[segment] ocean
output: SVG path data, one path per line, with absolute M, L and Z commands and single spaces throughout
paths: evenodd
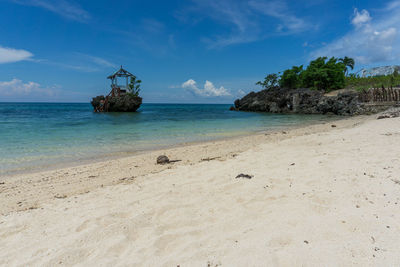
M 147 150 L 164 148 L 189 142 L 198 142 L 245 135 L 256 132 L 276 130 L 301 125 L 331 120 L 332 117 L 317 115 L 291 115 L 241 112 L 229 111 L 229 104 L 143 104 L 137 113 L 94 113 L 90 104 L 80 103 L 0 103 L 0 175 L 6 175 L 18 172 L 41 170 L 59 164 L 82 162 L 132 154 Z

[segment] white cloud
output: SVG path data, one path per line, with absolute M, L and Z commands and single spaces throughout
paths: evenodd
M 78 5 L 69 1 L 65 0 L 59 0 L 55 1 L 49 0 L 10 0 L 13 2 L 21 5 L 32 6 L 43 8 L 59 15 L 68 19 L 77 21 L 84 22 L 90 19 L 90 14 Z
M 357 63 L 362 65 L 367 64 L 384 63 L 389 64 L 390 62 L 397 63 L 400 58 L 400 43 L 399 36 L 400 18 L 398 15 L 400 12 L 400 0 L 390 2 L 385 8 L 378 11 L 376 17 L 371 17 L 368 11 L 364 10 L 360 12 L 356 9 L 354 11 L 354 16 L 351 21 L 353 29 L 343 36 L 319 49 L 310 53 L 311 59 L 320 56 L 332 56 L 341 57 L 346 56 L 353 57 Z
M 82 53 L 75 52 L 68 54 L 67 58 L 63 60 L 61 58 L 57 61 L 44 60 L 40 61 L 41 63 L 53 66 L 69 69 L 81 72 L 86 72 L 90 73 L 93 72 L 97 72 L 106 70 L 111 71 L 110 69 L 115 69 L 119 66 L 103 58 Z
M 277 18 L 280 22 L 277 28 L 279 32 L 286 31 L 290 33 L 294 33 L 301 32 L 305 30 L 310 28 L 310 25 L 302 19 L 294 15 L 290 12 L 286 2 L 282 1 L 271 1 L 267 2 L 255 1 L 250 1 L 249 4 L 253 9 L 265 15 L 272 17 Z
M 99 57 L 91 56 L 90 58 L 92 59 L 93 63 L 94 63 L 100 66 L 110 67 L 114 68 L 118 66 L 117 65 L 113 63 L 112 63 L 109 61 Z
M 204 88 L 201 89 L 197 87 L 196 81 L 192 80 L 194 79 L 190 79 L 182 84 L 182 88 L 186 89 L 192 92 L 197 95 L 201 96 L 210 97 L 231 96 L 230 92 L 225 88 L 222 86 L 218 88 L 215 87 L 213 83 L 207 80 L 204 85 Z
M 257 0 L 248 1 L 210 0 L 193 0 L 195 6 L 180 14 L 179 18 L 186 21 L 189 16 L 194 17 L 193 13 L 199 17 L 208 17 L 229 27 L 230 32 L 226 34 L 222 34 L 209 38 L 203 38 L 209 45 L 210 48 L 218 48 L 234 44 L 253 42 L 259 40 L 264 39 L 272 34 L 295 34 L 313 28 L 311 24 L 308 23 L 303 19 L 295 15 L 290 9 L 285 0 L 264 2 Z M 270 20 L 266 22 L 266 19 L 275 19 L 274 23 L 271 24 Z M 266 23 L 273 25 L 266 27 Z
M 354 10 L 354 16 L 351 22 L 354 26 L 359 27 L 371 21 L 371 19 L 370 15 L 368 11 L 364 9 L 363 9 L 360 13 L 356 7 Z
M 0 64 L 4 63 L 8 63 L 21 61 L 30 59 L 34 55 L 30 52 L 25 50 L 19 49 L 9 48 L 0 46 Z
M 49 88 L 47 87 L 43 87 L 39 84 L 35 82 L 29 81 L 31 82 L 24 83 L 23 81 L 14 78 L 10 81 L 0 81 L 0 96 L 11 96 L 15 97 L 22 96 L 42 95 L 53 96 L 56 92 L 56 87 Z
M 82 59 L 88 59 L 86 60 L 100 67 L 109 67 L 116 68 L 117 66 L 117 65 L 103 58 L 96 56 L 94 56 L 82 53 L 75 53 Z

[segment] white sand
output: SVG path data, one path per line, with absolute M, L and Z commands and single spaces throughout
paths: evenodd
M 328 124 L 290 131 L 286 134 L 258 135 L 231 140 L 177 148 L 164 151 L 169 157 L 185 160 L 175 164 L 161 167 L 154 164 L 155 158 L 161 152 L 152 152 L 144 155 L 41 173 L 21 175 L 0 180 L 5 182 L 0 188 L 0 259 L 0 266 L 52 266 L 56 265 L 105 266 L 349 266 L 400 266 L 400 118 L 378 120 L 358 118 L 334 123 L 338 126 L 333 128 Z M 234 179 L 240 173 L 254 175 L 252 179 Z M 207 157 L 221 157 L 214 160 L 200 161 Z

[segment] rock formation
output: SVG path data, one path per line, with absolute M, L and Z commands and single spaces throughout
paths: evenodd
M 288 113 L 311 114 L 326 114 L 347 115 L 368 114 L 378 112 L 388 107 L 383 107 L 368 105 L 359 101 L 358 92 L 352 91 L 344 91 L 335 95 L 327 95 L 320 91 L 308 89 L 299 89 L 273 88 L 272 89 L 264 90 L 256 93 L 252 92 L 240 99 L 238 99 L 234 102 L 235 106 L 231 109 L 242 111 L 271 112 L 272 113 Z
M 157 164 L 166 164 L 170 163 L 170 161 L 168 157 L 164 155 L 161 155 L 157 157 Z
M 95 97 L 92 99 L 91 103 L 95 111 L 121 112 L 135 112 L 139 108 L 142 103 L 142 97 L 136 96 L 129 94 L 118 96 L 110 96 L 106 99 L 103 95 Z

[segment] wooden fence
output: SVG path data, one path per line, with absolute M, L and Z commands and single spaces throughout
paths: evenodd
M 367 90 L 363 90 L 363 91 L 359 93 L 359 100 L 362 102 L 399 102 L 400 100 L 400 88 L 394 88 L 392 87 L 388 88 L 384 88 L 382 85 L 382 88 L 372 88 Z

